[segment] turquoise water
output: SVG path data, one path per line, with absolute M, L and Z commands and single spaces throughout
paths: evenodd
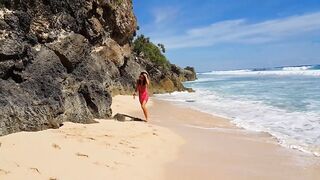
M 196 89 L 209 90 L 224 96 L 238 96 L 235 98 L 242 98 L 246 100 L 251 100 L 261 102 L 265 104 L 292 112 L 296 112 L 315 111 L 320 110 L 320 77 L 300 76 L 250 76 L 218 75 L 205 75 L 199 74 L 199 81 L 186 83 L 186 86 Z
M 282 145 L 318 155 L 320 155 L 320 66 L 301 66 L 299 67 L 281 67 L 269 69 L 238 70 L 236 71 L 217 71 L 202 73 L 198 73 L 198 80 L 185 83 L 186 86 L 195 89 L 196 93 L 178 93 L 159 95 L 159 97 L 209 113 L 229 118 L 234 123 L 239 126 L 250 130 L 267 132 L 276 137 Z

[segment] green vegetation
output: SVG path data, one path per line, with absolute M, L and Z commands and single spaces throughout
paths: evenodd
M 4 5 L 4 4 L 3 0 L 0 0 L 0 8 L 6 7 Z
M 160 48 L 163 54 L 164 53 L 166 52 L 165 49 L 164 45 L 159 43 L 158 46 Z
M 169 62 L 163 54 L 165 51 L 164 45 L 162 44 L 158 44 L 158 46 L 157 46 L 151 42 L 149 38 L 148 38 L 143 35 L 140 35 L 134 40 L 133 45 L 133 51 L 137 53 L 139 55 L 143 54 L 145 58 L 146 58 L 153 62 L 159 66 L 161 66 L 165 68 L 168 68 L 170 64 Z

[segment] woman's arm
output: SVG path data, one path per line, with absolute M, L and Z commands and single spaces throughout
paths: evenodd
M 143 74 L 146 79 L 146 83 L 149 87 L 150 83 L 150 82 L 147 74 Z

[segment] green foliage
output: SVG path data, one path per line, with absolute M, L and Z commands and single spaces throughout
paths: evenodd
M 165 68 L 168 68 L 170 64 L 168 60 L 166 58 L 162 53 L 163 52 L 165 52 L 163 44 L 160 48 L 151 42 L 149 38 L 148 38 L 143 35 L 140 35 L 134 40 L 133 45 L 133 51 L 137 53 L 137 54 L 141 54 L 143 53 L 145 57 L 154 63 Z
M 6 7 L 4 5 L 4 0 L 0 0 L 0 8 Z
M 163 54 L 164 53 L 166 52 L 164 45 L 159 43 L 158 46 L 161 50 Z

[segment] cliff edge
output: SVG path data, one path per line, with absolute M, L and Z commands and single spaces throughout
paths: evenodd
M 93 118 L 109 118 L 112 114 L 111 106 L 112 100 L 112 95 L 131 93 L 136 79 L 141 71 L 148 70 L 153 83 L 152 91 L 156 93 L 186 90 L 181 81 L 196 79 L 194 69 L 190 67 L 183 69 L 171 64 L 165 69 L 140 55 L 132 51 L 132 44 L 137 28 L 136 18 L 133 12 L 131 0 L 26 0 L 22 1 L 8 0 L 0 0 L 0 132 L 0 136 L 19 131 L 35 131 L 50 128 L 54 128 L 64 121 L 87 123 L 93 122 Z

